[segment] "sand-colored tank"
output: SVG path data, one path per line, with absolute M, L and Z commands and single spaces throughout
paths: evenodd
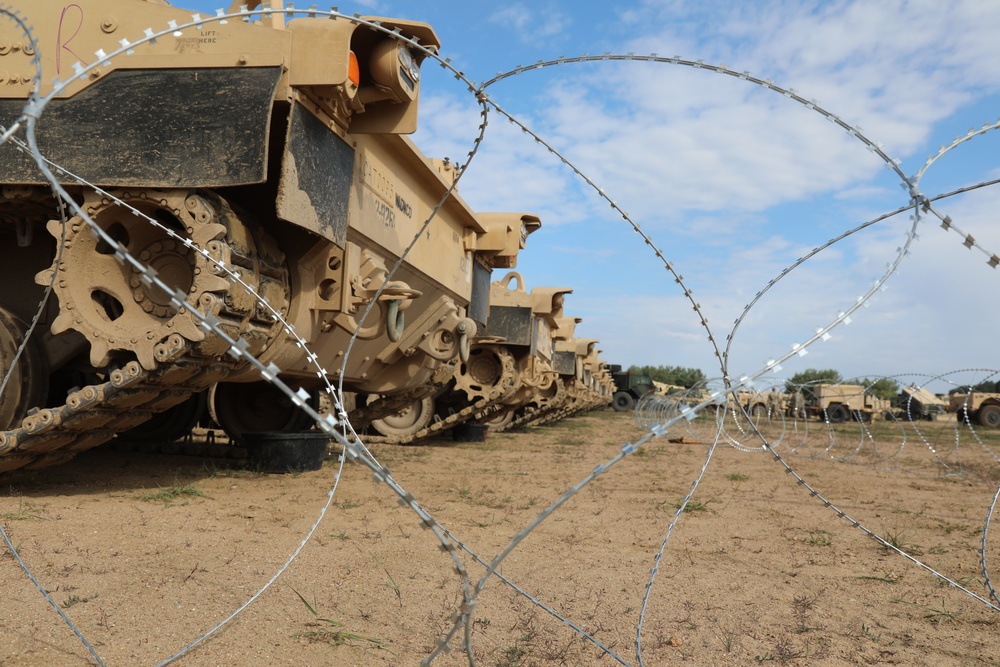
M 568 326 L 563 324 L 553 332 L 556 336 L 554 343 L 555 350 L 553 366 L 562 385 L 560 400 L 541 405 L 531 404 L 513 425 L 536 425 L 564 419 L 578 413 L 609 405 L 614 391 L 614 383 L 609 373 L 605 378 L 600 373 L 592 374 L 586 370 L 588 365 L 601 365 L 597 358 L 596 339 L 573 338 L 575 324 L 580 322 L 582 318 L 572 318 L 576 322 Z
M 398 443 L 413 442 L 468 421 L 477 421 L 499 431 L 512 421 L 515 411 L 531 403 L 537 408 L 559 403 L 563 385 L 553 367 L 554 351 L 554 332 L 564 318 L 562 312 L 564 297 L 573 290 L 566 288 L 534 288 L 528 293 L 522 275 L 511 272 L 491 285 L 489 318 L 487 324 L 473 340 L 468 360 L 458 364 L 450 383 L 434 396 L 428 396 L 407 406 L 393 417 L 374 421 L 371 425 L 377 440 Z
M 111 242 L 91 232 L 84 216 L 70 214 L 65 222 L 44 178 L 30 157 L 9 142 L 0 148 L 0 362 L 9 379 L 0 410 L 0 470 L 57 463 L 128 430 L 164 440 L 188 428 L 206 389 L 212 414 L 231 436 L 298 425 L 300 412 L 192 313 L 196 308 L 286 382 L 315 396 L 322 374 L 365 396 L 406 396 L 449 381 L 486 317 L 492 269 L 510 267 L 538 219 L 528 214 L 477 215 L 456 193 L 444 201 L 382 293 L 376 291 L 455 181 L 456 167 L 447 161 L 426 158 L 404 134 L 415 131 L 422 62 L 439 40 L 426 23 L 380 18 L 377 27 L 346 18 L 266 16 L 263 20 L 216 20 L 161 3 L 132 0 L 82 0 L 72 3 L 8 3 L 33 27 L 42 69 L 42 94 L 92 64 L 48 104 L 36 125 L 40 151 L 60 169 L 58 179 Z M 34 49 L 12 23 L 0 27 L 0 122 L 7 128 L 19 117 L 32 89 Z M 53 291 L 27 344 L 25 334 L 49 285 Z M 170 295 L 152 283 L 152 274 L 174 289 Z M 290 323 L 306 348 L 287 332 L 278 316 Z M 105 57 L 120 45 L 130 45 L 128 55 Z M 377 305 L 363 323 L 359 316 L 374 299 Z M 351 335 L 359 335 L 342 370 Z M 171 296 L 186 303 L 180 312 L 171 306 Z M 379 417 L 377 403 L 369 405 L 368 418 Z M 168 28 L 153 41 L 143 37 Z M 397 406 L 382 402 L 384 415 Z

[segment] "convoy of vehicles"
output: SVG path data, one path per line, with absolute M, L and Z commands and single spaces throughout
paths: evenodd
M 326 380 L 341 382 L 352 397 L 351 416 L 366 424 L 386 424 L 401 411 L 436 394 L 467 375 L 475 340 L 489 325 L 491 272 L 512 267 L 539 219 L 528 213 L 476 213 L 454 190 L 457 168 L 449 161 L 426 157 L 405 135 L 416 130 L 421 64 L 439 45 L 431 26 L 408 20 L 295 17 L 274 13 L 258 21 L 207 22 L 200 30 L 131 44 L 128 55 L 102 60 L 58 91 L 37 120 L 37 144 L 80 211 L 65 213 L 32 157 L 9 141 L 0 150 L 0 358 L 9 377 L 0 410 L 0 470 L 56 464 L 117 436 L 147 441 L 179 438 L 207 413 L 237 442 L 245 432 L 304 428 L 302 412 L 239 354 L 229 354 L 232 339 L 315 406 Z M 14 2 L 14 7 L 32 26 L 39 48 L 43 95 L 73 76 L 72 55 L 103 53 L 142 36 L 149 27 L 190 23 L 191 12 L 162 3 L 137 0 L 80 0 L 74 4 Z M 34 88 L 34 52 L 14 22 L 0 25 L 3 63 L 0 115 L 5 128 L 19 118 Z M 554 378 L 543 353 L 520 370 L 527 382 Z M 404 262 L 388 275 L 411 242 Z M 544 330 L 538 341 L 552 347 Z
M 67 212 L 33 158 L 10 141 L 0 150 L 0 366 L 7 380 L 0 406 L 0 470 L 56 464 L 114 438 L 143 442 L 177 439 L 209 417 L 237 443 L 246 432 L 305 429 L 302 411 L 229 345 L 232 339 L 316 407 L 326 381 L 344 383 L 344 411 L 370 438 L 409 443 L 465 422 L 501 428 L 551 419 L 609 402 L 623 412 L 658 389 L 651 379 L 599 361 L 594 340 L 574 338 L 577 320 L 561 312 L 567 288 L 526 289 L 518 273 L 493 282 L 494 270 L 511 269 L 541 220 L 529 213 L 476 213 L 455 190 L 457 167 L 448 160 L 426 157 L 405 135 L 416 130 L 421 64 L 439 45 L 430 25 L 406 20 L 267 16 L 260 21 L 211 22 L 198 35 L 136 42 L 127 56 L 72 66 L 67 54 L 91 54 L 144 34 L 148 26 L 190 22 L 191 13 L 164 3 L 141 0 L 81 0 L 70 5 L 13 3 L 34 27 L 37 43 L 63 47 L 39 49 L 43 95 L 67 80 L 37 120 L 37 144 L 77 208 Z M 955 394 L 947 402 L 926 391 L 908 387 L 893 401 L 876 397 L 859 384 L 818 384 L 794 391 L 735 392 L 728 405 L 759 419 L 783 415 L 840 423 L 903 415 L 914 420 L 954 413 L 963 422 L 1000 428 L 1000 394 Z M 5 82 L 0 91 L 0 122 L 9 127 L 20 116 L 33 91 L 36 53 L 13 22 L 0 27 Z M 72 78 L 79 67 L 90 65 L 86 75 Z

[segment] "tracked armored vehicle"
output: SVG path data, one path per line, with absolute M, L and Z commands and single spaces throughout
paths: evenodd
M 552 330 L 553 340 L 553 353 L 552 366 L 558 388 L 554 397 L 540 395 L 532 396 L 515 414 L 515 418 L 503 428 L 542 424 L 563 419 L 580 412 L 608 405 L 611 401 L 614 386 L 610 382 L 601 384 L 599 374 L 592 374 L 588 367 L 592 364 L 599 365 L 597 358 L 596 339 L 574 338 L 576 324 L 580 324 L 581 318 L 563 317 L 558 320 L 556 328 Z
M 193 314 L 196 309 L 289 384 L 314 398 L 324 376 L 365 397 L 369 420 L 392 413 L 400 403 L 449 381 L 486 317 L 491 270 L 511 266 L 538 218 L 520 214 L 477 216 L 457 194 L 445 198 L 457 175 L 453 163 L 426 158 L 405 135 L 416 129 L 421 63 L 439 42 L 427 24 L 393 19 L 290 18 L 276 12 L 253 15 L 237 3 L 229 11 L 242 13 L 221 22 L 158 2 L 138 0 L 82 0 L 72 3 L 29 3 L 19 0 L 12 7 L 33 26 L 42 70 L 42 95 L 81 71 L 45 108 L 37 123 L 38 147 L 85 215 L 64 215 L 32 157 L 9 142 L 0 147 L 0 367 L 8 378 L 0 406 L 0 470 L 55 464 L 124 432 L 145 440 L 170 439 L 188 430 L 205 402 L 228 435 L 302 427 L 301 412 Z M 0 23 L 0 122 L 7 128 L 20 116 L 34 85 L 34 49 L 13 23 Z M 378 297 L 389 271 L 412 241 L 412 250 Z M 169 295 L 148 279 L 152 273 L 174 290 Z M 105 56 L 121 44 L 129 46 L 127 55 Z M 170 303 L 179 293 L 186 306 L 178 312 Z M 114 241 L 93 234 L 88 219 Z M 127 253 L 146 269 L 121 261 Z M 363 322 L 360 315 L 375 300 L 375 307 Z
M 469 356 L 458 364 L 450 381 L 435 394 L 410 403 L 393 416 L 371 422 L 373 440 L 400 444 L 416 441 L 470 420 L 499 424 L 498 419 L 521 406 L 533 396 L 541 400 L 554 400 L 559 390 L 552 367 L 552 331 L 562 314 L 564 295 L 573 291 L 565 288 L 535 288 L 529 294 L 525 289 L 523 277 L 517 272 L 511 272 L 490 286 L 488 323 L 472 341 Z

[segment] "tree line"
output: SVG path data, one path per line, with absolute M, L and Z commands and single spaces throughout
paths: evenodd
M 667 384 L 689 388 L 699 383 L 703 383 L 708 379 L 700 369 L 675 366 L 647 366 L 632 365 L 627 369 L 630 374 L 648 375 L 653 380 Z

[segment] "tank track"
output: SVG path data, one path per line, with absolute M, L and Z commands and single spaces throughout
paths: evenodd
M 175 334 L 156 347 L 156 354 L 163 360 L 155 371 L 145 371 L 138 362 L 133 361 L 112 372 L 108 381 L 87 386 L 69 394 L 65 405 L 41 410 L 24 418 L 19 428 L 0 432 L 0 472 L 21 468 L 38 468 L 59 464 L 72 458 L 78 453 L 109 441 L 118 433 L 143 423 L 152 416 L 184 401 L 191 395 L 230 375 L 239 362 L 213 358 L 198 358 L 190 353 L 190 347 L 182 337 Z
M 564 419 L 580 412 L 603 406 L 603 401 L 597 397 L 580 396 L 577 392 L 568 389 L 562 400 L 542 407 L 529 408 L 522 414 L 496 430 L 498 432 L 506 432 L 520 427 L 540 425 Z
M 195 325 L 173 319 L 162 332 L 163 338 L 137 358 L 109 371 L 105 380 L 70 391 L 63 405 L 30 412 L 16 428 L 0 432 L 0 473 L 20 468 L 41 468 L 62 463 L 79 453 L 99 445 L 165 411 L 232 375 L 247 362 L 224 354 L 229 346 L 220 334 L 212 332 L 196 338 L 183 330 Z M 213 210 L 199 217 L 210 251 L 224 265 L 241 264 L 243 278 L 279 302 L 282 289 L 287 304 L 287 281 L 283 287 L 281 260 L 269 251 L 263 238 L 249 240 L 250 232 L 236 226 L 242 225 L 222 198 L 208 196 L 185 199 L 194 213 L 202 213 L 211 205 Z M 275 317 L 257 306 L 238 282 L 217 275 L 193 296 L 203 310 L 218 316 L 223 331 L 231 338 L 248 337 L 258 350 L 280 327 Z M 82 223 L 76 218 L 68 223 L 82 231 Z M 222 218 L 228 225 L 211 224 Z
M 481 399 L 474 403 L 439 420 L 433 422 L 426 427 L 412 434 L 388 436 L 363 436 L 363 441 L 367 444 L 391 444 L 406 445 L 425 438 L 431 437 L 464 422 L 469 421 L 474 417 L 500 403 L 499 399 L 491 400 Z

